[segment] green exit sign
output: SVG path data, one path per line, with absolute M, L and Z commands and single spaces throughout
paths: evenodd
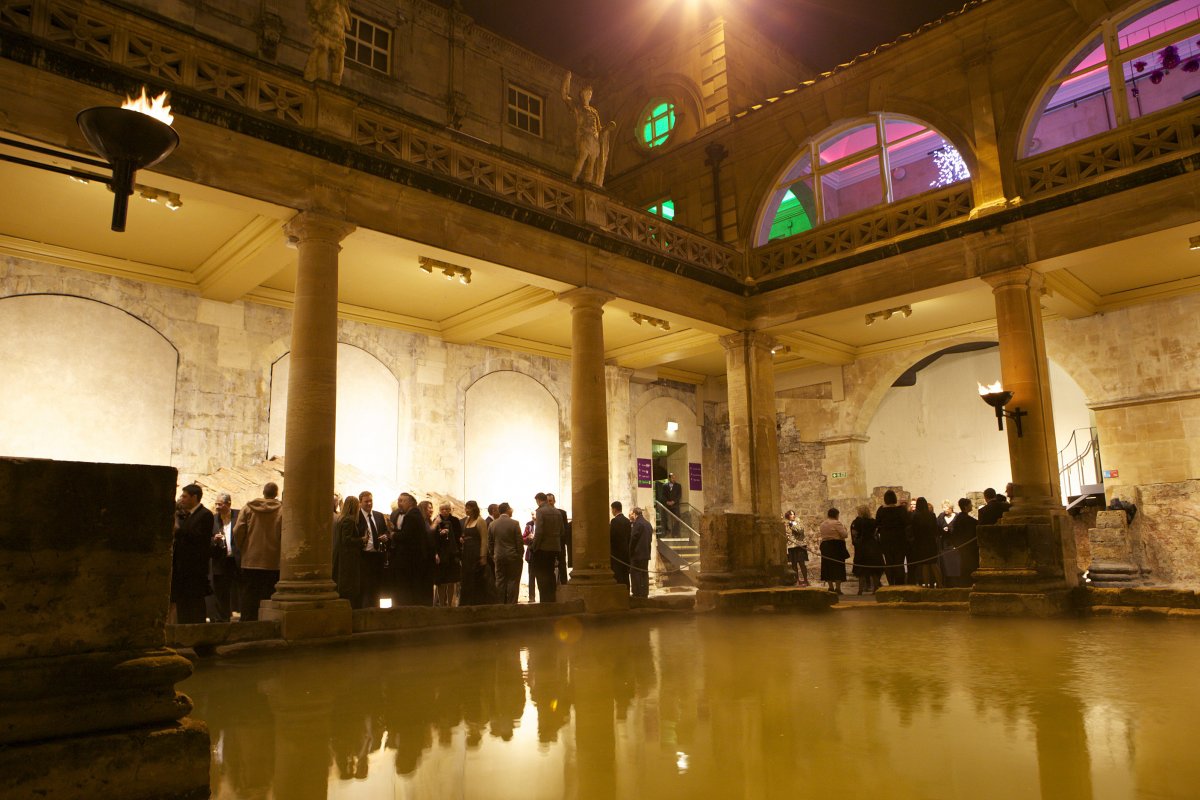
M 831 474 L 831 478 L 837 479 L 840 478 L 847 478 L 847 472 L 835 472 Z

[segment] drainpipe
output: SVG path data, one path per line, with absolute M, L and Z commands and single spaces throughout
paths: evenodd
M 712 172 L 713 194 L 715 217 L 715 237 L 718 242 L 724 242 L 723 227 L 722 196 L 720 182 L 720 164 L 728 155 L 728 151 L 722 144 L 714 142 L 708 145 L 705 150 L 707 157 L 705 164 L 711 167 Z

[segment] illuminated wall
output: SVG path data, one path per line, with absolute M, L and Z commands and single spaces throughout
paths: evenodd
M 66 460 L 167 465 L 172 461 L 172 435 L 178 356 L 172 344 L 150 326 L 118 308 L 95 301 L 64 295 L 24 295 L 0 299 L 0 375 L 4 376 L 5 390 L 0 394 L 0 454 Z
M 352 345 L 339 343 L 337 349 L 337 404 L 335 456 L 338 462 L 355 467 L 371 477 L 380 479 L 387 484 L 386 495 L 390 497 L 392 487 L 397 481 L 397 460 L 399 413 L 399 382 L 389 368 L 368 352 Z M 276 361 L 271 370 L 271 409 L 269 429 L 269 457 L 285 454 L 285 435 L 290 353 Z
M 468 387 L 465 396 L 464 499 L 475 499 L 484 509 L 491 502 L 509 502 L 514 508 L 514 518 L 523 524 L 535 506 L 533 497 L 539 490 L 556 493 L 558 507 L 571 511 L 571 489 L 560 479 L 560 411 L 558 403 L 546 388 L 535 379 L 517 371 L 496 371 L 485 375 Z
M 702 463 L 702 427 L 695 411 L 679 397 L 664 395 L 645 397 L 635 416 L 635 454 L 637 458 L 651 458 L 653 441 L 686 444 L 686 460 L 681 460 L 682 466 L 676 468 L 676 477 L 683 487 L 683 501 L 701 510 L 705 509 L 704 492 L 690 490 L 687 471 L 687 463 Z M 647 518 L 653 519 L 654 501 L 654 490 L 649 488 L 637 488 L 637 504 L 647 509 Z M 667 432 L 667 421 L 678 423 L 678 431 Z

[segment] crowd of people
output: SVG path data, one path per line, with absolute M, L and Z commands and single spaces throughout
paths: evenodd
M 405 492 L 397 497 L 389 516 L 375 509 L 373 493 L 365 491 L 356 496 L 334 496 L 332 527 L 332 576 L 339 596 L 356 608 L 374 608 L 382 604 L 445 607 L 518 602 L 522 573 L 528 568 L 528 601 L 556 602 L 558 584 L 567 582 L 572 555 L 570 520 L 552 493 L 537 493 L 537 508 L 523 527 L 513 519 L 513 508 L 507 502 L 488 505 L 486 517 L 475 500 L 465 502 L 465 516 L 455 516 L 451 503 L 434 504 Z M 194 483 L 184 487 L 176 504 L 170 616 L 178 624 L 218 622 L 257 620 L 261 601 L 271 598 L 280 575 L 282 508 L 277 484 L 264 485 L 261 497 L 233 510 L 229 494 L 217 494 L 212 512 L 203 505 L 203 489 Z M 624 515 L 620 501 L 612 503 L 610 530 L 611 562 L 615 582 L 625 585 L 634 597 L 648 597 L 653 528 L 639 507 Z
M 1011 506 L 1006 496 L 989 487 L 983 493 L 985 503 L 976 512 L 970 499 L 961 497 L 956 506 L 945 500 L 936 515 L 926 498 L 919 497 L 902 504 L 893 490 L 884 492 L 884 503 L 872 514 L 868 505 L 860 505 L 848 531 L 841 521 L 839 508 L 830 508 L 816 532 L 820 550 L 820 579 L 830 591 L 842 595 L 841 584 L 847 580 L 847 561 L 852 560 L 853 574 L 858 578 L 858 594 L 872 593 L 887 581 L 887 585 L 918 585 L 932 587 L 970 587 L 974 570 L 979 569 L 979 548 L 976 535 L 977 526 L 996 524 Z M 805 532 L 794 511 L 788 510 L 783 519 L 789 563 L 796 574 L 796 585 L 809 586 L 807 562 L 810 557 Z M 853 544 L 853 557 L 846 542 Z M 1011 483 L 1005 491 L 1011 495 Z

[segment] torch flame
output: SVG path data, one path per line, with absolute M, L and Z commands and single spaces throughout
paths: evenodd
M 984 395 L 1003 392 L 1004 390 L 1001 381 L 996 381 L 995 383 L 986 386 L 982 384 L 978 384 L 980 395 Z
M 152 100 L 147 96 L 146 88 L 143 86 L 139 97 L 135 98 L 126 97 L 126 102 L 122 105 L 123 109 L 133 110 L 150 116 L 168 125 L 172 124 L 174 118 L 171 113 L 171 107 L 167 105 L 168 95 L 166 90 Z

